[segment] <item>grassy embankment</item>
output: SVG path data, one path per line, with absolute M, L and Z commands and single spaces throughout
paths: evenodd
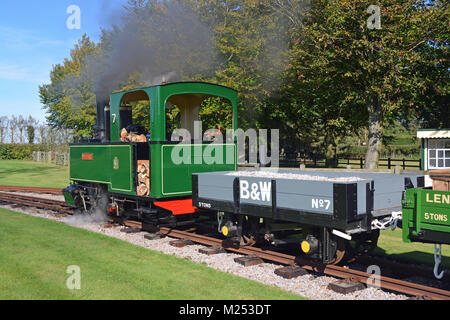
M 0 286 L 0 300 L 19 299 L 49 299 L 54 300 L 77 299 L 123 299 L 188 300 L 192 299 L 207 300 L 246 300 L 301 299 L 301 297 L 276 288 L 218 271 L 200 264 L 155 252 L 112 238 L 45 219 L 37 218 L 0 209 Z M 66 281 L 71 275 L 66 273 L 68 267 L 73 265 L 79 266 L 81 273 L 81 290 L 69 290 L 66 286 Z

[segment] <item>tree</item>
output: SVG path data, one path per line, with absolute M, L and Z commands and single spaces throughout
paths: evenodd
M 35 134 L 35 130 L 33 126 L 29 125 L 28 127 L 27 125 L 27 131 L 28 143 L 30 144 L 34 144 Z
M 19 140 L 20 144 L 23 144 L 23 131 L 26 127 L 27 126 L 26 121 L 26 119 L 21 115 L 20 114 L 17 118 L 16 123 L 17 127 L 19 130 Z
M 38 123 L 38 121 L 31 116 L 29 116 L 26 120 L 26 126 L 28 142 L 30 144 L 34 144 L 35 136 L 35 128 Z
M 0 144 L 2 144 L 4 143 L 4 139 L 5 133 L 8 127 L 9 120 L 8 117 L 4 116 L 5 117 L 0 117 Z
M 40 144 L 45 144 L 45 137 L 46 125 L 44 124 L 39 124 L 37 127 L 39 132 L 40 142 Z
M 19 123 L 19 119 L 17 116 L 13 115 L 10 120 L 9 122 L 10 134 L 10 143 L 13 144 L 15 143 L 15 128 L 17 128 Z
M 50 84 L 43 85 L 39 87 L 40 98 L 43 105 L 47 112 L 47 123 L 52 127 L 56 129 L 73 129 L 76 136 L 81 137 L 92 137 L 93 133 L 92 127 L 95 123 L 96 109 L 96 101 L 92 86 L 93 82 L 85 68 L 89 61 L 97 52 L 97 47 L 86 34 L 82 37 L 71 51 L 70 58 L 66 58 L 63 64 L 56 64 L 50 74 Z
M 103 30 L 100 43 L 94 44 L 86 35 L 80 40 L 64 63 L 55 65 L 51 73 L 51 83 L 40 87 L 41 99 L 48 113 L 47 121 L 53 128 L 71 129 L 77 137 L 91 137 L 95 116 L 95 91 L 105 98 L 113 91 L 161 83 L 162 74 L 169 75 L 168 81 L 181 80 L 205 80 L 228 86 L 239 91 L 239 120 L 241 128 L 270 128 L 279 129 L 286 148 L 299 151 L 299 139 L 310 154 L 325 155 L 329 166 L 336 165 L 336 153 L 341 140 L 357 132 L 368 132 L 369 147 L 366 157 L 367 168 L 376 167 L 382 142 L 384 126 L 396 119 L 417 119 L 427 126 L 440 126 L 448 124 L 448 5 L 441 0 L 342 0 L 338 1 L 320 0 L 295 1 L 287 0 L 232 0 L 222 1 L 200 0 L 130 0 L 124 8 L 120 27 L 115 25 L 110 31 Z M 201 117 L 210 126 L 219 125 L 229 126 L 230 119 L 225 116 L 223 101 L 210 99 L 203 106 Z M 134 111 L 133 120 L 148 125 L 148 103 L 133 103 Z M 380 29 L 373 21 L 381 21 Z M 374 8 L 380 8 L 380 17 Z
M 324 148 L 328 150 L 333 149 L 337 139 L 355 131 L 362 126 L 368 127 L 369 131 L 368 150 L 366 156 L 366 167 L 370 169 L 376 167 L 381 146 L 384 122 L 394 118 L 401 113 L 408 114 L 415 114 L 425 107 L 422 97 L 426 89 L 433 86 L 432 80 L 448 69 L 448 63 L 443 58 L 448 50 L 448 43 L 442 35 L 448 32 L 445 15 L 445 7 L 442 1 L 399 0 L 383 1 L 339 1 L 317 0 L 311 2 L 311 7 L 305 15 L 303 22 L 294 28 L 292 32 L 296 39 L 291 51 L 291 67 L 286 76 L 287 82 L 283 92 L 294 108 L 290 112 L 286 107 L 282 109 L 290 113 L 297 126 L 301 125 L 309 131 L 314 132 L 313 128 L 319 130 L 324 138 Z M 377 5 L 381 10 L 381 30 L 368 28 L 368 20 L 371 14 L 366 10 L 373 5 Z
M 239 127 L 244 128 L 260 128 L 266 124 L 265 119 L 260 117 L 266 108 L 265 103 L 268 98 L 281 84 L 281 77 L 287 66 L 288 40 L 287 30 L 290 22 L 281 12 L 273 7 L 273 1 L 265 0 L 240 0 L 220 1 L 198 0 L 184 0 L 183 2 L 194 8 L 204 23 L 208 25 L 214 34 L 217 57 L 214 76 L 200 78 L 205 80 L 217 83 L 236 89 L 239 93 Z M 218 109 L 218 105 L 210 104 L 211 110 L 204 110 L 212 116 L 215 114 L 213 109 Z M 222 121 L 218 116 L 218 122 Z
M 35 131 L 36 133 L 36 127 L 39 123 L 39 121 L 38 121 L 31 116 L 28 116 L 27 121 L 27 132 L 28 142 L 29 144 L 33 144 L 36 136 Z

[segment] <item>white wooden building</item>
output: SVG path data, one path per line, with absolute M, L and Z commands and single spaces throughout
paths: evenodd
M 418 138 L 422 139 L 422 170 L 427 171 L 431 170 L 450 169 L 450 129 L 419 129 L 417 133 Z

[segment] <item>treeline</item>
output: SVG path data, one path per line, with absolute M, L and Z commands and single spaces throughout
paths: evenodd
M 66 151 L 68 143 L 72 142 L 74 137 L 69 129 L 62 130 L 53 128 L 47 125 L 42 123 L 30 116 L 26 118 L 20 115 L 14 116 L 8 117 L 4 116 L 0 118 L 0 160 L 31 160 L 34 151 L 40 151 L 44 152 L 55 151 Z
M 195 80 L 207 81 L 231 87 L 239 91 L 239 127 L 244 128 L 271 128 L 280 130 L 281 146 L 286 152 L 302 152 L 326 157 L 328 166 L 333 166 L 338 153 L 351 141 L 357 141 L 366 152 L 366 167 L 375 167 L 383 147 L 383 140 L 390 140 L 385 128 L 399 124 L 407 131 L 417 128 L 450 128 L 448 55 L 450 28 L 448 22 L 449 2 L 441 0 L 393 0 L 389 1 L 359 0 L 334 1 L 324 0 L 231 0 L 223 1 L 201 0 L 131 0 L 124 6 L 120 22 L 109 30 L 102 30 L 101 42 L 95 43 L 84 35 L 63 63 L 55 65 L 51 73 L 51 82 L 40 87 L 41 100 L 48 113 L 47 122 L 54 128 L 71 129 L 77 137 L 92 137 L 95 120 L 95 98 L 114 91 L 158 84 L 162 81 Z M 229 128 L 231 121 L 219 100 L 209 100 L 200 116 L 208 122 Z M 148 107 L 144 104 L 135 104 L 135 121 L 148 122 Z
M 17 116 L 14 115 L 10 117 L 4 116 L 0 118 L 0 145 L 6 144 L 17 145 L 23 145 L 27 144 L 31 145 L 35 144 L 48 145 L 59 145 L 66 144 L 66 145 L 72 141 L 74 137 L 71 130 L 67 129 L 53 128 L 45 123 L 41 123 L 31 116 L 25 117 L 21 115 Z
M 25 143 L 34 144 L 36 139 L 36 132 L 41 132 L 40 140 L 44 140 L 46 125 L 40 124 L 37 120 L 30 116 L 27 118 L 22 117 L 24 116 L 18 115 L 20 116 L 5 117 L 7 116 L 0 117 L 0 145 L 8 142 L 12 144 L 18 143 L 23 144 Z

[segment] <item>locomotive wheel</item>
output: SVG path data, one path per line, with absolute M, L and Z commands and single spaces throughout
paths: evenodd
M 107 193 L 103 191 L 101 192 L 100 192 L 96 200 L 95 206 L 97 210 L 100 210 L 101 212 L 106 214 L 109 201 L 109 197 Z
M 109 201 L 109 197 L 107 192 L 103 189 L 99 188 L 98 194 L 89 194 L 89 200 L 85 202 L 86 204 L 87 210 L 84 209 L 84 205 L 81 206 L 81 212 L 86 215 L 93 216 L 91 217 L 102 219 L 103 214 L 107 215 L 107 209 Z M 83 201 L 80 196 L 80 203 L 83 203 Z

